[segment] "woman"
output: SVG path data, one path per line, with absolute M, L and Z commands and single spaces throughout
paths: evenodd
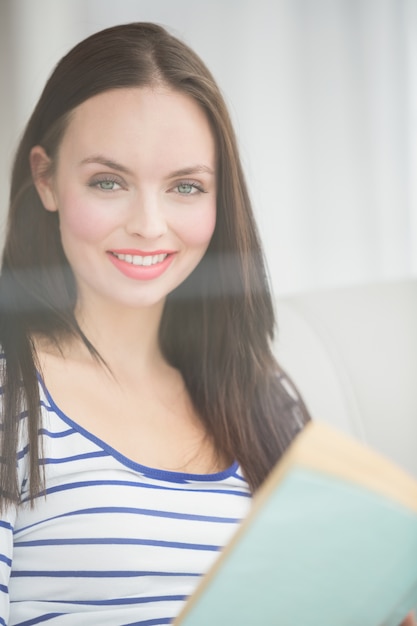
M 169 624 L 248 509 L 249 499 L 309 416 L 274 360 L 270 346 L 275 321 L 261 251 L 229 117 L 216 83 L 201 61 L 188 47 L 154 24 L 133 24 L 106 29 L 77 45 L 56 67 L 25 130 L 14 164 L 7 235 L 0 286 L 0 339 L 3 351 L 3 399 L 1 565 L 2 623 L 148 624 Z
M 45 622 L 57 624 L 169 624 L 247 512 L 251 495 L 308 419 L 306 409 L 270 353 L 274 319 L 262 255 L 228 113 L 213 78 L 193 51 L 153 24 L 131 24 L 107 29 L 80 43 L 57 65 L 27 126 L 14 162 L 8 226 L 0 285 L 0 341 L 2 346 L 3 388 L 0 548 L 0 623 L 20 626 Z

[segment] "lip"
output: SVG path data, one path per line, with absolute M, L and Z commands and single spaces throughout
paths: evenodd
M 107 251 L 108 257 L 116 269 L 120 271 L 125 276 L 131 279 L 139 281 L 144 281 L 156 279 L 166 271 L 175 257 L 176 252 L 171 250 L 160 250 L 146 251 L 135 249 L 116 249 Z M 136 265 L 118 258 L 116 254 L 120 255 L 143 256 L 150 257 L 148 256 L 167 255 L 162 261 L 149 266 L 141 265 Z
M 152 250 L 128 249 L 110 249 L 107 253 L 114 254 L 123 254 L 127 255 L 128 254 L 134 256 L 153 256 L 161 254 L 165 254 L 169 255 L 175 253 L 175 250 L 164 249 Z

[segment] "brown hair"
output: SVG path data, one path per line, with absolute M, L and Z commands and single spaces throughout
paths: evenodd
M 33 146 L 42 145 L 53 162 L 72 110 L 90 97 L 110 89 L 163 84 L 192 97 L 205 111 L 214 133 L 217 149 L 217 219 L 215 231 L 206 255 L 188 279 L 167 297 L 160 329 L 160 343 L 166 358 L 181 371 L 194 406 L 219 450 L 227 457 L 239 461 L 253 491 L 257 488 L 308 417 L 301 401 L 293 398 L 283 383 L 283 375 L 274 358 L 270 347 L 274 328 L 274 315 L 262 252 L 238 153 L 236 141 L 224 100 L 210 72 L 190 48 L 157 25 L 146 23 L 134 23 L 112 27 L 97 33 L 78 44 L 56 66 L 28 123 L 16 155 L 12 177 L 9 217 L 0 286 L 0 340 L 7 363 L 4 374 L 4 409 L 0 490 L 6 500 L 19 501 L 16 468 L 19 411 L 27 410 L 29 418 L 30 492 L 33 498 L 43 485 L 38 463 L 39 398 L 36 374 L 36 356 L 31 340 L 34 333 L 42 333 L 58 343 L 62 333 L 76 334 L 95 352 L 78 326 L 74 314 L 76 291 L 73 277 L 61 245 L 57 215 L 45 210 L 35 189 L 30 171 L 29 154 Z

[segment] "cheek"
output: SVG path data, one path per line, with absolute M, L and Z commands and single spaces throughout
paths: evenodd
M 181 239 L 189 246 L 199 248 L 208 245 L 214 232 L 216 221 L 216 210 L 215 207 L 198 215 L 193 216 L 185 221 L 181 225 Z
M 61 234 L 63 238 L 73 237 L 74 238 L 87 241 L 94 241 L 105 236 L 111 227 L 113 221 L 111 212 L 103 212 L 103 207 L 96 207 L 93 202 L 88 203 L 75 196 L 67 195 L 61 205 L 60 212 L 60 224 Z

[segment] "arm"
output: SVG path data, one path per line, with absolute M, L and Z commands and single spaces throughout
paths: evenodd
M 9 597 L 8 588 L 11 570 L 13 550 L 13 527 L 15 516 L 15 506 L 10 506 L 0 520 L 0 626 L 7 626 L 9 618 Z

